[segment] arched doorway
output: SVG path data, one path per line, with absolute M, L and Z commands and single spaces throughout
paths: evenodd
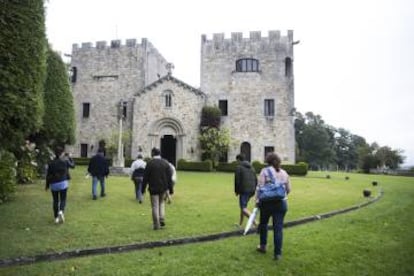
M 250 162 L 251 162 L 251 147 L 250 143 L 246 142 L 243 142 L 241 145 L 240 149 L 240 153 L 242 153 L 245 157 L 246 160 Z
M 176 166 L 176 161 L 182 158 L 184 158 L 183 153 L 183 146 L 185 143 L 184 139 L 185 135 L 181 122 L 174 118 L 169 117 L 165 117 L 154 122 L 151 127 L 151 132 L 148 134 L 151 138 L 151 147 L 158 147 L 161 151 L 161 156 Z
M 165 159 L 166 159 L 171 163 L 175 165 L 176 163 L 176 138 L 172 135 L 163 135 L 165 136 L 161 137 L 161 144 L 160 148 L 161 152 L 161 156 Z

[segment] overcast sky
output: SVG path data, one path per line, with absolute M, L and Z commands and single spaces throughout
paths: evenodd
M 127 0 L 48 0 L 46 20 L 48 38 L 54 50 L 70 54 L 73 43 L 92 42 L 104 40 L 135 38 L 148 38 L 166 59 L 175 65 L 174 76 L 195 87 L 199 87 L 200 71 L 200 43 L 202 34 L 206 34 L 210 39 L 213 33 L 223 33 L 229 38 L 231 32 L 242 32 L 247 36 L 250 31 L 262 31 L 262 36 L 267 36 L 268 30 L 280 30 L 283 34 L 289 29 L 294 30 L 294 40 L 300 40 L 294 51 L 295 97 L 295 108 L 303 114 L 310 111 L 322 116 L 326 123 L 337 128 L 341 127 L 365 138 L 368 143 L 376 142 L 380 145 L 402 150 L 407 158 L 405 165 L 414 165 L 414 64 L 414 0 L 347 0 L 343 1 L 307 0 L 286 1 L 272 0 L 210 0 L 206 1 L 170 0 L 133 1 Z

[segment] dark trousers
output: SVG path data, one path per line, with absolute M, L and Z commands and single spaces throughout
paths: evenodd
M 54 217 L 57 218 L 58 216 L 58 212 L 61 211 L 63 212 L 65 208 L 66 205 L 67 189 L 63 189 L 65 190 L 55 191 L 51 191 L 53 199 L 53 205 Z
M 274 245 L 274 255 L 281 255 L 282 251 L 283 235 L 283 228 L 284 218 L 287 211 L 287 200 L 280 200 L 276 201 L 272 201 L 260 203 L 260 222 L 259 226 L 260 240 L 260 245 L 265 248 L 267 242 L 268 223 L 271 216 L 272 218 L 273 225 Z

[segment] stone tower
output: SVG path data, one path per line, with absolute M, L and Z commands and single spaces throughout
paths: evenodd
M 243 33 L 232 33 L 230 38 L 225 38 L 223 34 L 213 34 L 212 39 L 208 39 L 204 34 L 201 38 L 201 90 L 208 94 L 208 105 L 217 105 L 222 111 L 222 126 L 228 128 L 235 143 L 228 153 L 228 161 L 233 161 L 239 152 L 243 152 L 249 160 L 263 161 L 266 153 L 270 151 L 276 151 L 285 163 L 295 163 L 295 144 L 293 112 L 294 108 L 293 43 L 293 31 L 288 31 L 287 35 L 281 35 L 279 31 L 270 31 L 267 37 L 262 37 L 260 32 L 250 32 L 250 38 L 243 37 Z
M 77 144 L 70 150 L 74 152 L 76 156 L 89 157 L 96 153 L 99 140 L 103 139 L 107 141 L 119 132 L 119 117 L 123 116 L 123 127 L 124 133 L 131 133 L 133 118 L 134 93 L 142 89 L 147 85 L 157 80 L 161 76 L 167 74 L 167 61 L 147 39 L 143 38 L 140 45 L 135 39 L 128 39 L 124 45 L 120 40 L 112 40 L 109 45 L 104 41 L 98 41 L 94 47 L 91 43 L 82 43 L 81 47 L 74 43 L 72 50 L 71 68 L 72 90 L 74 99 L 77 127 L 76 132 Z M 131 144 L 125 144 L 126 157 L 131 150 Z

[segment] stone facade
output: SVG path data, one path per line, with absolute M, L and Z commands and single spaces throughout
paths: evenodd
M 143 39 L 140 45 L 134 40 L 127 40 L 125 46 L 119 41 L 113 41 L 107 46 L 105 42 L 97 42 L 94 48 L 90 42 L 73 46 L 71 67 L 76 75 L 72 87 L 75 101 L 77 125 L 77 145 L 71 148 L 75 156 L 90 156 L 95 153 L 100 139 L 108 140 L 112 133 L 117 133 L 119 126 L 119 114 L 124 112 L 124 130 L 130 130 L 130 143 L 124 146 L 126 158 L 134 158 L 139 151 L 148 157 L 152 147 L 160 147 L 163 154 L 174 162 L 182 158 L 189 160 L 200 160 L 201 154 L 198 141 L 200 116 L 203 105 L 218 105 L 227 115 L 222 115 L 222 125 L 229 129 L 234 142 L 227 156 L 229 161 L 233 161 L 239 152 L 244 152 L 251 161 L 256 160 L 263 161 L 266 151 L 275 150 L 286 163 L 294 163 L 295 141 L 292 111 L 294 107 L 293 50 L 293 32 L 289 30 L 287 36 L 281 36 L 279 31 L 270 31 L 267 37 L 261 37 L 261 32 L 251 32 L 249 38 L 244 38 L 242 33 L 232 33 L 230 38 L 225 38 L 223 34 L 214 34 L 210 41 L 204 34 L 201 39 L 201 89 L 192 87 L 172 76 L 167 62 L 148 40 Z M 86 117 L 85 110 L 89 102 L 89 113 Z
M 212 40 L 207 40 L 205 35 L 201 38 L 201 90 L 208 93 L 208 105 L 218 105 L 220 100 L 227 101 L 228 116 L 222 116 L 222 125 L 230 129 L 231 136 L 235 139 L 236 146 L 231 149 L 228 155 L 229 160 L 234 160 L 236 155 L 241 151 L 250 156 L 250 160 L 264 160 L 265 152 L 265 146 L 276 151 L 283 160 L 289 163 L 295 163 L 295 145 L 293 112 L 294 104 L 293 70 L 292 66 L 293 56 L 293 31 L 288 31 L 288 36 L 281 36 L 279 31 L 270 31 L 267 37 L 261 37 L 261 32 L 250 32 L 250 37 L 244 38 L 242 33 L 232 33 L 230 39 L 225 39 L 223 34 L 214 34 Z M 237 60 L 257 60 L 257 68 L 237 70 L 236 66 Z M 265 101 L 274 103 L 273 113 L 265 111 Z

